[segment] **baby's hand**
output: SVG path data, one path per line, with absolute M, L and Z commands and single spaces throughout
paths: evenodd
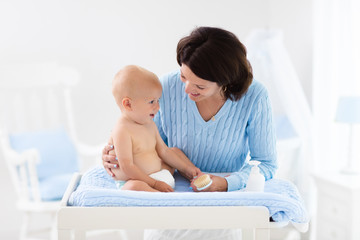
M 172 187 L 166 183 L 162 181 L 156 181 L 153 187 L 155 189 L 161 192 L 172 192 L 174 191 Z
M 187 168 L 186 172 L 185 175 L 186 173 L 186 178 L 190 180 L 191 180 L 197 176 L 201 175 L 202 173 L 200 169 L 194 166 L 190 166 L 192 167 Z

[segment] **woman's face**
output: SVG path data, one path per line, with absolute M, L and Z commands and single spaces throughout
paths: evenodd
M 188 66 L 184 64 L 183 63 L 180 69 L 181 73 L 180 76 L 181 80 L 185 85 L 185 91 L 188 95 L 190 99 L 196 102 L 198 102 L 207 98 L 212 97 L 217 97 L 220 93 L 222 88 L 218 86 L 217 83 L 200 78 L 194 74 Z

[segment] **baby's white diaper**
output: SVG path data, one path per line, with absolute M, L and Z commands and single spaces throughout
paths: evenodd
M 163 169 L 159 171 L 149 175 L 151 177 L 156 180 L 165 182 L 173 188 L 175 188 L 175 180 L 172 174 L 166 169 Z
M 159 171 L 149 175 L 151 177 L 156 180 L 165 182 L 173 188 L 175 188 L 175 180 L 172 174 L 166 169 L 163 169 Z M 118 190 L 122 189 L 122 188 L 125 184 L 128 181 L 124 181 L 116 180 L 115 183 Z
M 115 183 L 118 190 L 119 188 L 119 190 L 125 185 L 126 181 L 116 180 Z

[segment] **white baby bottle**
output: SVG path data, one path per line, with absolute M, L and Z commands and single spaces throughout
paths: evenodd
M 260 163 L 259 161 L 253 160 L 251 161 L 249 161 L 249 165 L 252 165 L 253 167 L 251 169 L 245 191 L 254 192 L 264 192 L 265 178 L 260 172 L 260 170 L 258 166 Z

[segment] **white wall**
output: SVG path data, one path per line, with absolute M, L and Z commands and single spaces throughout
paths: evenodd
M 54 61 L 77 68 L 82 76 L 81 85 L 75 89 L 74 100 L 79 138 L 87 143 L 96 144 L 106 141 L 118 112 L 116 108 L 110 92 L 110 84 L 113 76 L 121 66 L 132 63 L 140 65 L 161 75 L 177 68 L 175 52 L 177 41 L 189 33 L 196 26 L 204 25 L 221 27 L 233 32 L 243 41 L 253 28 L 281 28 L 284 32 L 284 41 L 292 59 L 309 101 L 311 103 L 312 49 L 312 1 L 282 0 L 185 0 L 179 1 L 161 0 L 45 0 L 0 0 L 0 68 L 3 63 Z M 0 239 L 2 231 L 18 229 L 19 215 L 16 215 L 9 199 L 14 197 L 7 182 L 3 160 L 0 160 L 1 188 L 5 193 L 9 191 L 9 198 L 0 199 Z M 14 214 L 15 218 L 8 220 L 8 216 Z

